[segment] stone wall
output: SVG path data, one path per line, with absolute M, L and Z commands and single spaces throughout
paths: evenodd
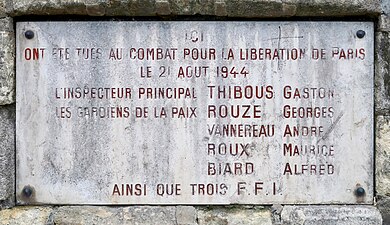
M 390 0 L 341 0 L 337 1 L 321 0 L 154 0 L 42 0 L 38 1 L 26 0 L 0 0 L 0 122 L 0 224 L 169 224 L 314 224 L 383 224 L 390 224 Z M 376 21 L 375 74 L 376 172 L 375 178 L 376 186 L 376 202 L 375 206 L 363 205 L 344 206 L 340 205 L 306 206 L 283 205 L 263 206 L 131 206 L 122 207 L 92 206 L 15 206 L 15 63 L 15 48 L 14 21 L 27 20 L 33 15 L 48 19 L 66 15 L 68 19 L 76 16 L 88 19 L 89 16 L 106 16 L 115 17 L 122 16 L 133 17 L 142 16 L 153 17 L 157 16 L 163 19 L 200 18 L 205 16 L 218 19 L 249 18 L 253 19 L 276 18 L 280 19 L 293 17 L 306 18 L 321 17 L 340 20 L 351 19 L 370 19 Z

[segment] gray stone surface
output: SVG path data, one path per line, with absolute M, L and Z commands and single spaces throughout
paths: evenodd
M 272 205 L 271 210 L 270 208 L 272 215 L 272 221 L 274 225 L 282 225 L 281 217 L 281 213 L 283 209 L 283 206 L 279 204 L 274 204 L 276 205 Z
M 226 207 L 212 207 L 208 208 L 198 209 L 198 225 L 237 225 L 241 224 L 250 225 L 272 225 L 272 218 L 270 210 L 266 207 L 265 209 L 260 207 L 256 208 L 248 208 L 238 207 L 234 208 L 234 207 L 230 208 Z
M 5 17 L 7 16 L 6 12 L 7 14 L 7 6 L 9 7 L 10 2 L 9 1 L 11 0 L 0 0 L 0 19 L 1 17 Z
M 388 15 L 384 14 L 383 14 L 378 17 L 378 31 L 385 32 L 389 32 L 390 30 L 390 17 Z
M 115 207 L 95 206 L 78 206 L 50 207 L 46 206 L 42 207 L 23 207 L 19 206 L 11 209 L 0 210 L 0 225 L 67 225 L 71 224 L 86 225 L 94 224 L 99 225 L 116 225 L 120 224 L 127 225 L 153 225 L 157 224 L 164 225 L 187 225 L 196 224 L 196 212 L 193 207 L 177 206 L 179 207 L 169 206 L 164 207 L 154 206 Z
M 390 1 L 386 0 L 382 0 L 384 1 L 381 1 L 381 9 L 382 11 L 380 17 L 379 15 L 378 24 L 378 30 L 383 31 L 389 32 L 390 30 Z
M 130 207 L 116 207 L 82 206 L 71 206 L 67 207 L 59 207 L 53 214 L 53 221 L 55 225 L 80 224 L 99 224 L 114 225 L 118 224 L 131 225 L 155 224 L 168 225 L 174 225 L 179 224 L 176 218 L 176 207 L 171 206 L 163 207 L 140 206 Z
M 376 35 L 375 50 L 376 48 L 375 67 L 375 103 L 376 109 L 375 113 L 378 115 L 390 115 L 390 55 L 390 37 L 388 32 L 377 32 Z
M 124 218 L 126 218 L 129 224 L 141 225 L 146 223 L 147 224 L 177 224 L 176 211 L 176 207 L 172 206 L 162 206 L 158 207 L 148 206 L 138 206 L 134 207 L 127 207 L 123 208 Z
M 4 18 L 0 20 L 0 105 L 9 104 L 13 103 L 15 100 L 15 69 L 14 64 L 15 58 L 15 42 L 13 28 L 13 22 L 12 18 Z
M 383 196 L 379 195 L 378 197 L 377 195 L 377 201 L 376 206 L 380 212 L 382 216 L 383 221 L 383 225 L 389 225 L 390 223 L 390 197 L 388 196 Z
M 378 27 L 381 32 L 376 32 L 376 68 L 375 66 L 376 74 L 375 78 L 376 86 L 375 84 L 376 100 L 376 114 L 383 115 L 389 115 L 390 113 L 390 56 L 390 38 L 389 33 L 390 29 L 390 22 L 389 18 L 390 8 L 390 1 L 383 1 L 383 12 L 379 19 L 379 23 Z
M 283 2 L 293 4 L 297 4 L 297 16 L 332 16 L 340 16 L 369 15 L 373 15 L 378 16 L 381 12 L 381 2 L 383 1 L 377 0 L 352 0 L 354 1 L 346 0 L 331 1 L 323 0 L 316 0 L 312 1 L 300 0 L 288 0 Z
M 390 196 L 390 116 L 377 116 L 376 125 L 377 123 L 376 134 L 376 192 L 380 195 L 385 195 Z
M 197 213 L 196 209 L 192 206 L 176 206 L 176 220 L 177 224 L 182 225 L 193 225 L 197 224 Z
M 165 0 L 157 0 L 155 3 L 156 11 L 157 15 L 161 15 L 165 16 L 170 15 L 172 11 L 171 10 L 169 1 Z
M 9 207 L 14 205 L 15 167 L 15 116 L 15 105 L 8 105 L 6 106 L 0 106 L 0 208 L 5 207 Z
M 166 4 L 162 4 L 158 1 L 153 0 L 133 1 L 128 0 L 122 1 L 93 0 L 83 1 L 71 0 L 67 1 L 57 0 L 42 0 L 38 1 L 24 0 L 14 0 L 12 9 L 9 13 L 13 16 L 22 15 L 65 15 L 63 14 L 74 15 L 107 16 L 156 16 L 162 11 L 166 12 Z
M 50 217 L 51 214 L 53 209 L 50 207 L 14 207 L 16 208 L 1 210 L 0 213 L 0 225 L 52 225 Z M 80 223 L 75 223 L 78 224 Z
M 382 225 L 382 219 L 378 209 L 372 206 L 358 206 L 354 205 L 348 206 L 331 205 L 327 206 L 284 206 L 281 215 L 281 221 L 273 221 L 269 208 L 228 206 L 200 207 L 196 210 L 189 206 L 141 206 L 123 207 L 89 206 L 35 207 L 17 207 L 0 211 L 0 225 L 66 225 L 70 224 L 87 225 L 93 224 L 100 225 L 115 225 L 119 224 L 128 225 L 156 225 L 154 224 L 166 225 L 237 225 L 241 224 L 246 225 Z M 381 199 L 378 203 L 378 207 L 384 217 L 383 224 L 387 225 L 389 220 L 389 201 Z M 183 213 L 188 215 L 183 217 Z
M 131 218 L 132 216 L 130 213 L 125 215 L 122 208 L 97 207 L 93 206 L 70 206 L 68 207 L 60 207 L 53 212 L 52 216 L 53 224 L 57 225 L 78 224 L 105 224 L 109 225 L 120 224 L 125 224 L 127 217 Z
M 38 1 L 24 0 L 13 0 L 13 6 L 9 11 L 10 15 L 14 16 L 25 15 L 52 15 L 69 14 L 103 16 L 143 16 L 166 15 L 211 15 L 235 17 L 278 17 L 301 16 L 342 16 L 365 15 L 379 15 L 381 12 L 380 0 L 357 0 L 351 1 L 347 0 L 337 1 L 317 0 L 309 2 L 305 0 L 286 0 L 282 1 L 278 0 L 226 0 L 222 1 L 208 0 L 201 1 L 191 0 L 187 1 L 173 0 L 144 0 L 140 1 L 124 0 L 116 0 L 112 1 L 104 0 L 92 0 L 84 1 L 70 0 L 66 1 L 56 0 L 42 0 Z
M 246 0 L 248 1 L 233 0 L 229 1 L 226 1 L 228 16 L 232 17 L 236 16 L 253 17 L 278 17 L 301 16 L 349 16 L 365 14 L 368 15 L 378 15 L 380 12 L 380 1 L 374 0 L 367 1 L 363 0 L 349 1 L 344 0 L 342 1 L 326 1 L 320 0 L 312 1 L 298 0 L 276 1 L 270 1 L 264 0 L 260 1 Z
M 382 220 L 381 215 L 377 208 L 370 206 L 349 206 L 329 205 L 327 206 L 284 206 L 281 215 L 282 224 L 285 225 L 382 225 Z

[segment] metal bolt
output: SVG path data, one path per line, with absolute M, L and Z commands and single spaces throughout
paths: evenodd
M 365 31 L 361 30 L 358 30 L 356 33 L 357 37 L 361 39 L 362 38 L 365 36 Z
M 33 39 L 34 37 L 34 32 L 30 30 L 27 30 L 25 33 L 25 37 L 28 39 Z
M 360 187 L 359 187 L 355 190 L 355 194 L 357 197 L 361 197 L 365 195 L 365 191 L 364 188 Z
M 22 191 L 22 194 L 26 197 L 28 198 L 32 196 L 33 192 L 32 188 L 29 186 L 25 186 Z

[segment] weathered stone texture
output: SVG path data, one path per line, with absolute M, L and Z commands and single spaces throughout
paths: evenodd
M 187 225 L 196 224 L 196 209 L 190 206 L 179 206 L 155 207 L 145 206 L 123 207 L 88 206 L 66 206 L 57 208 L 47 207 L 17 207 L 10 209 L 0 211 L 0 225 L 25 224 L 53 225 L 84 224 L 82 225 L 97 224 L 112 225 L 121 224 L 142 225 L 146 224 L 177 225 Z
M 228 10 L 228 16 L 235 17 L 278 17 L 301 16 L 311 16 L 315 17 L 320 16 L 342 16 L 365 15 L 378 15 L 380 12 L 380 1 L 373 0 L 369 1 L 360 0 L 350 1 L 328 1 L 318 0 L 314 1 L 296 0 L 274 1 L 269 1 L 265 0 L 259 1 L 247 0 L 243 1 L 239 0 L 231 0 L 226 2 Z
M 73 224 L 84 225 L 95 224 L 114 225 L 118 224 L 145 225 L 193 225 L 197 224 L 218 225 L 236 225 L 240 224 L 251 225 L 269 225 L 273 224 L 296 225 L 382 225 L 382 219 L 378 210 L 372 206 L 285 206 L 281 215 L 281 222 L 276 221 L 272 222 L 270 210 L 259 207 L 220 207 L 204 208 L 202 207 L 197 210 L 190 206 L 168 206 L 164 207 L 154 206 L 109 207 L 103 206 L 65 206 L 56 208 L 50 207 L 18 207 L 11 209 L 0 211 L 0 225 L 26 224 L 49 225 L 64 225 Z M 379 206 L 383 213 L 388 211 L 389 202 L 385 202 Z M 383 225 L 388 220 L 386 216 Z
M 50 223 L 50 216 L 52 209 L 51 207 L 16 207 L 12 209 L 8 209 L 0 211 L 0 225 L 49 225 Z
M 379 22 L 378 27 L 379 30 L 382 31 L 390 32 L 390 1 L 388 0 L 384 0 L 382 1 L 381 10 L 382 8 L 381 14 L 378 21 Z
M 0 106 L 0 208 L 12 206 L 14 203 L 15 167 L 15 135 L 15 105 L 9 105 L 7 106 Z
M 0 0 L 0 18 L 2 17 L 6 17 L 7 5 L 8 2 L 9 4 L 9 0 Z
M 276 204 L 272 205 L 271 209 L 272 217 L 272 221 L 274 225 L 282 225 L 281 217 L 281 213 L 283 209 L 283 206 L 279 204 Z
M 381 11 L 381 1 L 375 0 L 340 0 L 336 1 L 322 0 L 306 1 L 308 0 L 281 0 L 285 3 L 296 4 L 297 6 L 297 16 L 336 16 L 373 15 L 379 15 Z
M 193 225 L 197 224 L 197 213 L 195 208 L 191 206 L 177 206 L 176 209 L 176 218 L 177 224 L 188 225 Z
M 158 207 L 144 206 L 122 207 L 88 206 L 67 206 L 55 208 L 46 206 L 47 207 L 17 207 L 0 211 L 0 225 L 14 225 L 18 224 L 39 225 L 67 225 L 71 224 L 86 225 L 94 224 L 111 225 L 123 224 L 124 225 L 153 225 L 157 224 L 164 225 L 188 225 L 197 224 L 196 219 L 196 209 L 190 206 L 174 206 Z
M 126 224 L 136 225 L 151 224 L 171 225 L 191 224 L 187 218 L 182 217 L 183 209 L 172 206 L 162 207 L 139 206 L 129 207 L 108 207 L 86 206 L 70 206 L 68 207 L 61 207 L 54 211 L 52 217 L 53 224 L 59 225 L 76 224 L 103 224 L 107 225 Z M 194 210 L 190 213 L 194 213 L 193 217 L 196 215 Z M 178 217 L 178 211 L 180 215 Z
M 140 1 L 102 0 L 87 0 L 83 1 L 75 0 L 69 0 L 65 1 L 59 0 L 42 0 L 38 1 L 24 0 L 14 0 L 10 13 L 12 16 L 25 15 L 82 15 L 101 16 L 105 15 L 112 16 L 150 16 L 155 15 L 155 1 L 150 0 Z
M 285 225 L 382 225 L 382 220 L 380 212 L 375 207 L 371 206 L 337 206 L 332 205 L 328 206 L 284 206 L 281 216 L 282 224 Z
M 379 210 L 381 213 L 383 221 L 383 225 L 387 225 L 390 224 L 390 197 L 382 196 L 377 196 L 377 202 L 376 206 Z
M 202 209 L 198 210 L 198 225 L 231 225 L 240 224 L 253 225 L 257 224 L 266 225 L 271 225 L 272 223 L 271 213 L 268 209 L 258 208 L 234 208 L 218 207 L 214 207 L 209 209 Z
M 157 0 L 155 4 L 156 9 L 156 13 L 159 15 L 170 15 L 171 13 L 170 3 L 168 1 L 164 0 Z
M 5 18 L 0 20 L 0 37 L 1 35 L 0 44 L 0 105 L 9 104 L 13 103 L 15 100 L 15 69 L 14 65 L 15 47 L 15 41 L 13 27 L 13 22 L 12 18 Z
M 118 208 L 101 207 L 85 206 L 72 206 L 68 207 L 61 207 L 56 210 L 53 214 L 53 220 L 54 224 L 58 225 L 73 224 L 105 224 L 109 225 L 114 224 L 124 224 L 125 219 L 125 215 L 124 215 L 122 210 L 118 210 Z
M 376 32 L 376 44 L 375 48 L 376 52 L 375 61 L 375 95 L 376 115 L 383 115 L 390 114 L 390 54 L 390 38 L 389 33 L 385 32 Z
M 375 74 L 375 85 L 376 99 L 375 97 L 376 105 L 376 114 L 386 115 L 390 115 L 390 34 L 389 36 L 390 28 L 390 1 L 386 0 L 387 1 L 382 1 L 381 15 L 379 16 L 378 23 L 378 30 L 381 31 L 376 33 L 376 43 Z
M 390 116 L 378 116 L 376 121 L 377 125 L 376 134 L 376 190 L 379 195 L 385 195 L 390 196 Z
M 170 14 L 175 15 L 211 15 L 237 17 L 278 17 L 301 16 L 339 16 L 370 15 L 372 16 L 381 14 L 381 0 L 356 0 L 352 1 L 346 0 L 339 1 L 319 0 L 312 1 L 300 0 L 222 0 L 189 0 L 185 1 L 181 0 L 88 0 L 83 1 L 73 0 L 64 1 L 62 0 L 42 0 L 38 1 L 24 0 L 13 0 L 13 6 L 9 11 L 10 15 L 14 16 L 23 15 L 55 15 L 66 14 L 70 15 L 119 16 L 145 16 L 166 15 Z

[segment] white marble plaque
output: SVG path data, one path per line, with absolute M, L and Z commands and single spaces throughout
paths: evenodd
M 119 22 L 17 22 L 17 104 L 16 134 L 17 144 L 17 198 L 19 204 L 300 204 L 369 204 L 373 202 L 373 34 L 373 22 Z

